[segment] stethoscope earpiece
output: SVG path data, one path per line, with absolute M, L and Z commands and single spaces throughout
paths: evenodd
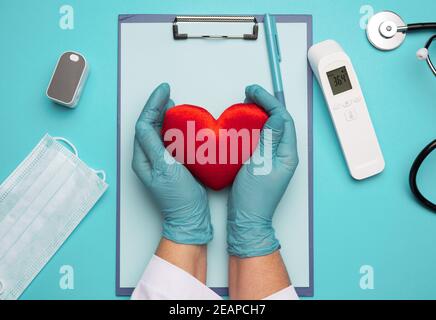
M 416 53 L 417 58 L 420 60 L 427 60 L 429 53 L 428 54 L 428 49 L 426 48 L 420 48 Z

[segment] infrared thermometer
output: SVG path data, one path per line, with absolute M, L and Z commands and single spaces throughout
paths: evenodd
M 354 69 L 349 58 L 338 43 L 332 40 L 326 40 L 311 47 L 308 52 L 308 60 L 324 94 L 333 123 L 350 173 L 353 178 L 360 180 L 373 176 L 383 171 L 385 163 L 371 119 Z

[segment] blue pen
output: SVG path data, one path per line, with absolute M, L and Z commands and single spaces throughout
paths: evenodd
M 271 71 L 274 94 L 277 99 L 285 105 L 285 99 L 284 97 L 282 81 L 280 65 L 281 58 L 278 39 L 275 17 L 269 14 L 265 14 L 264 19 L 264 23 L 265 35 L 268 52 L 270 68 Z

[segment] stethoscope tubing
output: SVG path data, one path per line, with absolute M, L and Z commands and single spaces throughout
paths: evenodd
M 432 42 L 436 37 L 436 34 L 434 35 L 426 42 L 425 47 L 427 49 L 429 49 L 429 47 Z
M 409 182 L 410 188 L 413 194 L 416 198 L 422 205 L 436 213 L 436 205 L 423 196 L 418 187 L 416 181 L 418 172 L 423 162 L 426 158 L 432 151 L 436 149 L 436 140 L 434 140 L 424 148 L 419 154 L 412 165 L 409 176 Z
M 425 207 L 436 213 L 436 204 L 427 199 L 420 191 L 417 185 L 417 175 L 422 164 L 424 160 L 428 157 L 430 153 L 436 149 L 436 140 L 434 140 L 426 146 L 419 154 L 412 165 L 409 176 L 409 182 L 410 188 L 413 194 L 418 201 Z M 413 24 L 408 24 L 406 32 L 409 31 L 413 31 L 431 29 L 436 29 L 436 23 L 417 23 Z M 432 42 L 436 37 L 434 34 L 426 43 L 424 47 L 428 50 Z M 427 62 L 432 71 L 436 76 L 436 71 L 429 57 L 428 56 Z
M 435 76 L 436 76 L 436 70 L 434 65 L 431 60 L 430 56 L 428 56 L 426 60 L 428 65 L 432 71 Z M 428 50 L 433 40 L 436 39 L 436 34 L 435 34 L 427 41 L 424 47 Z
M 436 29 L 436 22 L 426 22 L 422 23 L 417 23 L 407 24 L 405 31 L 413 31 L 431 29 Z
M 409 24 L 404 27 L 398 27 L 398 32 L 401 32 L 406 33 L 409 31 L 418 31 L 436 29 L 436 23 L 432 22 L 427 22 L 429 23 L 419 23 Z M 435 76 L 436 76 L 436 69 L 434 65 L 431 60 L 430 56 L 428 56 L 426 60 L 427 63 L 430 68 Z M 426 43 L 424 47 L 428 50 L 432 42 L 436 37 L 436 35 L 433 35 Z

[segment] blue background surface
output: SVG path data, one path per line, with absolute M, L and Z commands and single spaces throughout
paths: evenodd
M 22 296 L 26 299 L 115 299 L 116 163 L 117 41 L 117 16 L 123 13 L 151 13 L 206 14 L 233 13 L 238 14 L 261 13 L 313 14 L 314 43 L 331 37 L 340 43 L 351 58 L 359 78 L 386 161 L 386 169 L 382 174 L 366 181 L 356 182 L 349 176 L 320 90 L 316 82 L 314 86 L 314 200 L 315 298 L 324 299 L 436 298 L 436 254 L 434 248 L 436 241 L 436 217 L 418 205 L 409 192 L 407 179 L 410 166 L 418 152 L 436 136 L 436 101 L 435 78 L 426 65 L 415 58 L 415 51 L 423 45 L 431 33 L 409 35 L 401 48 L 389 53 L 380 52 L 370 46 L 360 25 L 361 5 L 371 5 L 376 12 L 385 9 L 396 11 L 408 22 L 436 20 L 436 2 L 432 0 L 412 1 L 357 1 L 353 0 L 325 1 L 256 0 L 244 1 L 223 0 L 217 1 L 172 0 L 160 1 L 131 0 L 7 1 L 0 1 L 0 68 L 2 75 L 0 85 L 0 180 L 5 179 L 46 133 L 71 139 L 76 145 L 82 158 L 92 167 L 105 170 L 110 187 L 104 196 Z M 45 96 L 45 91 L 59 54 L 68 50 L 75 50 L 84 54 L 90 64 L 91 72 L 78 108 L 71 110 L 52 104 Z M 59 286 L 59 267 L 70 264 L 75 270 L 75 290 L 61 290 Z M 59 29 L 59 8 L 65 4 L 74 6 L 75 30 Z M 359 269 L 363 265 L 371 265 L 374 270 L 374 290 L 362 290 L 359 285 L 360 277 Z M 420 178 L 427 187 L 434 189 L 436 157 L 431 158 L 432 163 Z

